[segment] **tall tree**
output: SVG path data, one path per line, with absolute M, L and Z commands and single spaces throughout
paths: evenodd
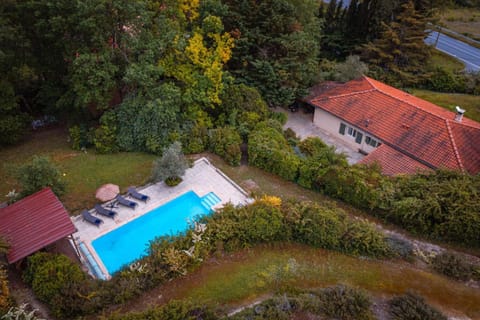
M 381 68 L 384 74 L 392 73 L 403 85 L 413 84 L 422 80 L 425 72 L 424 68 L 427 60 L 430 54 L 429 48 L 424 42 L 426 35 L 426 29 L 427 18 L 415 10 L 412 0 L 402 5 L 402 10 L 393 22 L 389 24 L 384 24 L 384 30 L 378 39 L 368 43 L 363 48 L 363 58 L 371 64 Z
M 237 37 L 232 58 L 229 64 L 229 69 L 237 77 L 238 81 L 257 88 L 270 105 L 289 104 L 296 96 L 303 95 L 305 89 L 310 85 L 317 73 L 318 38 L 319 20 L 316 14 L 319 2 L 311 0 L 275 0 L 259 1 L 227 0 L 223 2 L 228 6 L 228 14 L 223 19 L 227 30 Z

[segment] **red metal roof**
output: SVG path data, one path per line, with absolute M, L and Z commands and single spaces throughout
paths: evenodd
M 0 235 L 10 244 L 10 248 L 7 254 L 8 263 L 13 263 L 75 232 L 75 228 L 65 208 L 50 188 L 46 188 L 38 192 L 22 199 L 9 206 L 0 209 Z
M 418 172 L 430 171 L 432 169 L 421 163 L 411 158 L 400 152 L 399 152 L 384 144 L 382 145 L 369 154 L 358 163 L 371 164 L 376 163 L 380 165 L 382 169 L 382 173 L 386 175 L 411 174 L 414 174 Z
M 455 113 L 377 81 L 367 77 L 362 78 L 348 82 L 341 86 L 332 86 L 315 97 L 309 99 L 308 103 L 324 110 L 378 138 L 394 149 L 415 161 L 433 168 L 446 168 L 454 170 L 465 170 L 472 174 L 480 173 L 480 123 L 464 117 L 461 122 L 454 121 Z

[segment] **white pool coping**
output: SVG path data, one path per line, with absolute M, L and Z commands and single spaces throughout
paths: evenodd
M 97 264 L 103 274 L 100 278 L 110 279 L 111 277 L 108 271 L 92 246 L 92 241 L 113 230 L 118 228 L 189 191 L 194 191 L 198 196 L 202 197 L 210 192 L 214 192 L 222 201 L 212 208 L 217 209 L 228 203 L 235 205 L 243 205 L 252 201 L 246 192 L 221 171 L 214 166 L 205 158 L 200 158 L 194 162 L 192 168 L 187 169 L 181 183 L 174 187 L 167 186 L 162 182 L 138 188 L 140 192 L 149 196 L 151 198 L 145 203 L 135 199 L 128 198 L 138 203 L 137 209 L 131 209 L 123 206 L 113 209 L 118 213 L 114 219 L 98 215 L 97 216 L 104 221 L 99 227 L 87 222 L 80 216 L 72 217 L 72 221 L 77 229 L 73 236 L 77 245 L 83 243 Z M 81 256 L 80 260 L 85 261 L 87 257 Z

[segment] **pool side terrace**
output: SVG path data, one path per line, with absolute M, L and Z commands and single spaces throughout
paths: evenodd
M 98 215 L 97 216 L 105 222 L 98 227 L 83 220 L 81 216 L 72 217 L 72 220 L 77 230 L 73 235 L 76 244 L 80 246 L 81 258 L 82 262 L 88 266 L 91 273 L 98 278 L 109 279 L 110 275 L 92 246 L 92 241 L 105 234 L 141 216 L 166 203 L 191 190 L 201 197 L 213 192 L 220 198 L 221 202 L 215 205 L 213 209 L 219 208 L 229 202 L 235 205 L 244 205 L 251 201 L 246 192 L 237 185 L 224 174 L 210 163 L 206 158 L 197 159 L 192 168 L 187 169 L 182 182 L 178 185 L 174 187 L 167 186 L 162 182 L 143 187 L 138 187 L 137 190 L 151 198 L 146 203 L 135 199 L 128 198 L 138 203 L 136 209 L 119 206 L 113 209 L 118 213 L 114 219 Z

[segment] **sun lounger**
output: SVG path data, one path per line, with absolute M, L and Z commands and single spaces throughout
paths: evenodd
M 117 212 L 107 209 L 103 207 L 99 204 L 96 204 L 95 207 L 94 207 L 97 213 L 107 217 L 114 218 L 117 213 Z
M 128 195 L 136 199 L 146 202 L 150 197 L 144 194 L 138 192 L 135 188 L 131 187 L 129 188 L 128 189 Z
M 115 199 L 116 199 L 117 203 L 131 208 L 134 209 L 135 209 L 138 204 L 137 203 L 126 199 L 122 196 L 121 195 L 117 195 Z
M 85 210 L 83 210 L 82 213 L 81 213 L 84 220 L 93 224 L 97 226 L 99 226 L 102 222 L 103 224 L 103 220 L 100 219 L 91 215 L 89 211 Z

